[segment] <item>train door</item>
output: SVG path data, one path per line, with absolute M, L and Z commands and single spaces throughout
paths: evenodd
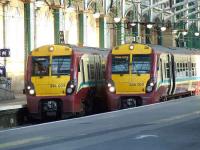
M 171 94 L 174 94 L 176 87 L 176 65 L 174 55 L 171 55 L 171 74 L 172 78 L 171 76 L 172 80 L 172 87 Z
M 86 81 L 86 79 L 85 72 L 86 74 L 85 70 L 85 66 L 84 68 L 85 63 L 83 57 L 84 56 L 82 56 L 79 61 L 78 72 L 78 79 L 77 92 L 80 90 L 85 83 Z
M 175 87 L 175 71 L 174 56 L 172 54 L 168 54 L 167 57 L 166 72 L 167 74 L 166 75 L 168 79 L 168 89 L 167 93 L 168 95 L 172 95 L 174 93 Z

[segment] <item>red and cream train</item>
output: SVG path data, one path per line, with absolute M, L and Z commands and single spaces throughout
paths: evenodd
M 104 58 L 108 50 L 107 49 L 103 49 L 88 47 L 78 47 L 70 45 L 46 45 L 33 50 L 30 54 L 28 58 L 27 67 L 25 75 L 25 91 L 27 98 L 27 104 L 29 113 L 31 117 L 40 119 L 49 116 L 56 116 L 60 118 L 64 118 L 70 116 L 80 114 L 89 114 L 93 111 L 94 107 L 94 97 L 98 97 L 96 95 L 103 92 L 103 87 L 104 78 L 103 73 L 105 69 L 105 62 Z
M 68 45 L 48 45 L 40 47 L 32 51 L 28 58 L 27 69 L 25 75 L 25 91 L 27 98 L 28 109 L 31 115 L 40 118 L 50 115 L 55 115 L 63 118 L 66 116 L 84 113 L 89 114 L 95 110 L 105 110 L 109 111 L 138 106 L 154 103 L 166 100 L 173 97 L 178 97 L 188 95 L 195 95 L 199 93 L 200 89 L 200 51 L 196 50 L 181 48 L 167 48 L 162 46 L 133 43 L 134 44 L 126 44 L 115 47 L 111 50 L 105 49 L 86 47 L 79 47 Z
M 177 97 L 189 95 L 197 95 L 200 90 L 200 51 L 196 50 L 181 48 L 167 48 L 162 46 L 156 45 L 150 45 L 140 44 L 134 43 L 136 44 L 126 44 L 118 46 L 112 49 L 108 56 L 106 68 L 106 76 L 107 86 L 106 95 L 108 110 L 114 110 L 131 107 L 154 103 L 166 100 L 173 97 Z

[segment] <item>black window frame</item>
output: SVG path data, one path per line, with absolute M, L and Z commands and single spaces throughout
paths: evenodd
M 57 56 L 52 56 L 51 69 L 51 75 L 54 76 L 61 76 L 70 75 L 71 70 L 70 72 L 71 68 L 72 59 L 70 55 L 59 55 Z M 70 60 L 68 72 L 66 73 L 61 73 L 59 74 L 57 70 L 57 73 L 53 73 L 53 68 L 54 64 L 53 63 L 53 59 L 57 57 L 58 59 L 59 57 L 62 58 L 60 57 L 64 58 L 64 57 L 69 59 Z
M 129 66 L 130 62 L 130 54 L 125 54 L 127 55 L 112 55 L 112 59 L 111 68 L 112 74 L 129 74 L 130 68 Z M 113 67 L 113 58 L 116 57 L 121 57 L 119 56 L 123 57 L 127 56 L 128 58 L 128 63 L 127 61 L 128 66 L 128 70 L 126 71 L 117 71 L 113 72 L 112 65 Z
M 41 76 L 39 77 L 45 76 L 49 76 L 50 71 L 49 73 L 50 56 L 32 56 L 32 63 L 31 61 L 32 65 L 31 76 Z M 48 64 L 45 66 L 42 65 L 41 67 L 41 63 L 38 62 L 40 61 L 33 60 L 36 58 L 38 59 L 47 58 L 46 60 L 48 60 Z M 34 63 L 38 64 L 38 70 L 36 70 L 35 66 L 36 66 Z M 36 71 L 39 71 L 41 73 L 36 73 Z
M 142 74 L 149 74 L 151 72 L 152 66 L 152 55 L 150 54 L 135 54 L 133 55 L 132 56 L 132 68 L 131 73 L 134 74 L 139 74 L 137 73 Z M 149 62 L 150 66 L 148 71 L 144 72 L 144 70 L 142 70 L 138 71 L 138 70 L 134 72 L 133 68 L 134 69 L 133 67 L 134 57 L 135 56 L 139 57 L 137 56 L 141 57 L 142 56 L 148 56 L 149 58 Z M 144 63 L 143 62 L 143 64 L 144 64 Z

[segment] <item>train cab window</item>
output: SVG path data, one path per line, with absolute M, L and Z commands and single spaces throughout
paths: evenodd
M 32 76 L 45 76 L 49 75 L 49 57 L 32 57 Z
M 129 72 L 129 59 L 130 61 L 129 57 L 130 59 L 129 55 L 113 55 L 112 58 L 112 73 L 115 74 L 128 74 Z
M 52 57 L 52 65 L 51 67 L 52 75 L 68 75 L 70 74 L 70 70 L 71 58 L 70 56 L 56 56 Z
M 192 63 L 192 76 L 196 76 L 196 64 L 194 63 Z
M 149 55 L 133 55 L 132 66 L 132 73 L 139 73 L 141 74 L 150 73 L 151 65 L 151 56 Z

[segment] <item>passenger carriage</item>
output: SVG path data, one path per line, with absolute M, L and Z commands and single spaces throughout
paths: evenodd
M 106 69 L 106 79 L 107 83 L 106 88 L 106 95 L 108 110 L 114 110 L 144 105 L 146 104 L 150 104 L 166 100 L 171 98 L 184 96 L 189 95 L 195 95 L 199 93 L 200 87 L 200 52 L 196 50 L 181 48 L 167 48 L 162 46 L 154 45 L 149 45 L 134 43 L 132 44 L 126 44 L 118 46 L 112 49 L 108 56 L 107 64 Z
M 107 49 L 94 48 L 90 47 L 79 47 L 68 45 L 47 45 L 38 48 L 32 51 L 28 58 L 27 67 L 25 77 L 25 91 L 27 98 L 27 104 L 29 113 L 31 117 L 38 118 L 40 119 L 47 116 L 55 116 L 61 118 L 65 118 L 73 115 L 82 114 L 88 114 L 93 112 L 94 106 L 94 98 L 97 94 L 100 95 L 103 88 L 103 83 L 104 79 L 103 74 L 105 67 L 105 56 L 107 52 Z

